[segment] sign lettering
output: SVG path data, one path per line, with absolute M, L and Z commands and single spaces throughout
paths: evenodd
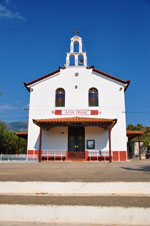
M 58 115 L 85 115 L 83 116 L 92 115 L 96 115 L 101 114 L 101 112 L 97 110 L 82 109 L 64 109 L 60 110 L 61 109 L 53 111 L 52 112 L 53 114 Z

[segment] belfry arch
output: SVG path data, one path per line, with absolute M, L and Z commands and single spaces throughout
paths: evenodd
M 72 53 L 69 58 L 69 65 L 71 66 L 75 66 L 75 57 Z
M 81 53 L 78 57 L 78 66 L 84 66 L 84 57 Z
M 74 41 L 73 46 L 73 51 L 75 52 L 79 52 L 79 42 L 78 41 Z
M 74 66 L 79 67 L 77 66 L 81 67 L 81 66 L 83 67 L 87 67 L 87 59 L 86 52 L 83 52 L 82 49 L 82 38 L 76 35 L 71 38 L 70 47 L 70 52 L 67 53 L 66 62 L 65 68 L 66 67 L 70 67 Z M 74 55 L 74 63 L 72 63 L 72 59 Z

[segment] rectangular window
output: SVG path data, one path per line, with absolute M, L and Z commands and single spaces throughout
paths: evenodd
M 87 140 L 87 149 L 95 149 L 95 140 Z

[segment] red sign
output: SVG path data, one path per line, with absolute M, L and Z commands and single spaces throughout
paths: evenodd
M 58 115 L 86 115 L 84 116 L 91 115 L 97 115 L 102 113 L 97 110 L 91 110 L 77 109 L 64 109 L 62 110 L 58 110 L 52 111 L 53 114 Z

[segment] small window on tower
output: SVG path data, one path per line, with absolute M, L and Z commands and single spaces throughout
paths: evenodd
M 58 88 L 56 91 L 56 107 L 64 107 L 65 105 L 65 90 L 61 88 Z
M 89 106 L 98 106 L 98 90 L 95 88 L 90 88 L 89 91 Z

